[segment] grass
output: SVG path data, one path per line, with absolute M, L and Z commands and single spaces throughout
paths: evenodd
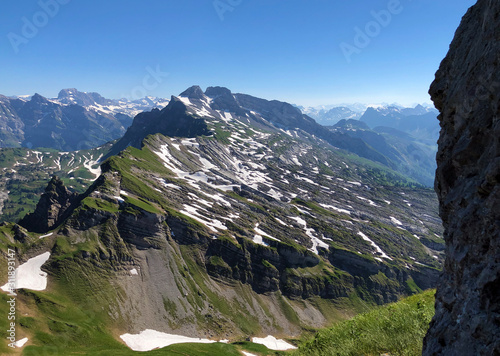
M 429 324 L 434 314 L 434 290 L 430 290 L 423 293 L 406 298 L 398 302 L 387 305 L 357 316 L 350 320 L 341 322 L 330 328 L 323 330 L 316 334 L 314 338 L 303 343 L 293 355 L 298 356 L 324 356 L 328 355 L 337 356 L 377 355 L 388 354 L 392 356 L 412 356 L 421 355 L 423 339 L 428 329 Z
M 113 203 L 102 199 L 99 199 L 87 197 L 82 201 L 82 205 L 86 208 L 89 208 L 102 211 L 106 211 L 114 213 L 116 213 L 120 210 L 118 204 Z
M 138 175 L 141 172 L 156 173 L 165 176 L 172 176 L 172 172 L 162 165 L 158 163 L 158 157 L 149 148 L 144 147 L 140 150 L 133 147 L 128 147 L 125 151 L 121 152 L 119 156 L 113 156 L 107 160 L 105 164 L 110 170 L 120 172 L 121 176 L 121 185 L 122 189 L 132 192 L 148 201 L 155 202 L 160 204 L 164 202 L 153 188 L 150 187 L 142 176 Z
M 20 290 L 17 299 L 17 328 L 18 339 L 25 336 L 29 337 L 29 343 L 22 350 L 22 355 L 138 355 L 121 342 L 116 333 L 115 326 L 127 322 L 123 320 L 110 320 L 108 306 L 123 293 L 108 282 L 112 275 L 89 262 L 68 258 L 55 261 L 55 269 L 61 271 L 48 290 L 44 291 Z M 152 351 L 139 353 L 143 355 L 181 355 L 200 356 L 204 355 L 241 356 L 240 350 L 259 351 L 259 355 L 275 355 L 276 353 L 260 345 L 246 342 L 231 344 L 214 343 L 210 344 L 179 344 Z M 7 345 L 6 334 L 8 319 L 0 317 L 0 337 L 5 341 L 0 343 L 0 355 L 19 354 L 19 350 L 12 351 Z M 0 292 L 0 315 L 7 315 L 9 306 L 7 302 L 9 296 Z M 173 311 L 177 308 L 166 300 L 165 307 Z M 228 306 L 230 314 L 235 313 L 236 306 Z M 204 277 L 195 273 L 195 279 Z M 218 297 L 210 295 L 216 302 Z
M 197 356 L 209 356 L 213 355 L 228 356 L 241 356 L 237 347 L 229 344 L 216 343 L 210 344 L 189 344 L 191 343 L 173 345 L 160 349 L 147 352 L 136 352 L 129 349 L 125 346 L 117 342 L 114 347 L 110 346 L 106 347 L 92 346 L 88 348 L 74 349 L 68 349 L 57 347 L 50 347 L 40 348 L 26 347 L 22 355 L 100 355 L 105 356 L 112 355 L 117 356 L 146 355 L 153 355 L 176 356 L 182 355 Z
M 125 195 L 124 199 L 127 203 L 137 207 L 145 211 L 155 214 L 161 214 L 160 210 L 155 207 L 150 203 L 146 201 L 143 199 L 136 199 Z

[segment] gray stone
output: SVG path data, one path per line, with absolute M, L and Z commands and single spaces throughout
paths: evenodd
M 440 199 L 440 214 L 444 222 L 447 258 L 437 293 L 436 313 L 424 343 L 423 355 L 500 355 L 500 185 L 500 125 L 499 114 L 500 92 L 500 2 L 491 0 L 480 0 L 465 15 L 452 43 L 448 54 L 442 63 L 430 90 L 433 101 L 440 112 L 441 133 L 437 158 L 438 164 L 435 187 Z

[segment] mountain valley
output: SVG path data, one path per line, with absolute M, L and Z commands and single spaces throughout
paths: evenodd
M 252 336 L 296 337 L 370 308 L 435 286 L 443 260 L 444 245 L 435 192 L 389 167 L 390 161 L 362 139 L 322 127 L 289 104 L 232 93 L 226 88 L 210 87 L 204 92 L 197 85 L 170 99 L 167 107 L 138 114 L 121 139 L 93 150 L 71 152 L 35 151 L 24 148 L 3 149 L 7 196 L 22 196 L 12 187 L 22 181 L 23 171 L 39 167 L 38 185 L 52 177 L 33 212 L 18 221 L 1 223 L 0 236 L 2 253 L 14 248 L 21 263 L 49 251 L 50 256 L 42 268 L 48 279 L 46 291 L 19 290 L 26 318 L 36 318 L 36 324 L 22 323 L 18 334 L 30 340 L 25 350 L 44 351 L 54 342 L 62 349 L 78 350 L 86 341 L 79 338 L 86 332 L 93 341 L 88 325 L 98 325 L 108 348 L 120 347 L 119 335 L 140 333 L 147 330 L 215 339 L 243 340 Z M 4 203 L 4 211 L 17 219 L 23 216 L 9 210 L 9 197 Z M 78 320 L 63 311 L 75 310 Z

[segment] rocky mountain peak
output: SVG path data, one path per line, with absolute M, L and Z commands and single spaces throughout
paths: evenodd
M 223 96 L 224 97 L 232 96 L 232 92 L 227 88 L 218 86 L 214 87 L 208 87 L 205 92 L 205 95 L 211 98 L 215 98 Z
M 41 95 L 37 93 L 35 93 L 32 97 L 30 101 L 32 103 L 44 103 L 49 101 L 44 97 Z
M 498 141 L 500 134 L 500 121 L 497 116 L 500 103 L 500 43 L 498 35 L 500 26 L 500 5 L 498 1 L 480 0 L 464 16 L 446 57 L 441 64 L 430 90 L 431 96 L 440 113 L 441 132 L 437 157 L 436 188 L 440 202 L 440 212 L 445 230 L 446 250 L 447 256 L 443 274 L 436 295 L 436 313 L 424 343 L 424 355 L 500 355 L 500 259 L 500 227 L 498 209 L 500 205 L 500 151 Z
M 72 96 L 74 93 L 78 93 L 78 90 L 74 88 L 69 88 L 67 89 L 63 89 L 59 92 L 58 97 L 58 99 L 60 99 Z
M 59 177 L 55 176 L 53 177 L 52 177 L 47 186 L 45 189 L 45 193 L 52 193 L 58 195 L 67 195 L 69 191 L 68 190 L 65 186 L 63 182 Z
M 57 226 L 68 216 L 72 205 L 78 199 L 78 194 L 69 191 L 60 178 L 54 176 L 50 181 L 40 199 L 34 212 L 27 215 L 18 223 L 30 231 L 40 233 L 44 233 Z
M 80 105 L 85 107 L 97 104 L 101 105 L 105 105 L 109 104 L 110 100 L 106 99 L 97 93 L 91 92 L 87 93 L 85 92 L 81 92 L 74 88 L 64 89 L 60 91 L 58 95 L 58 99 L 61 103 L 66 104 L 75 104 Z
M 203 99 L 205 96 L 204 92 L 202 90 L 198 85 L 195 85 L 187 89 L 178 96 L 185 97 L 186 97 L 190 99 Z

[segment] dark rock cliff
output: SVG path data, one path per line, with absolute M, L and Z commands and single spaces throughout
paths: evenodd
M 447 256 L 441 281 L 437 292 L 436 313 L 424 343 L 424 355 L 500 355 L 500 148 L 500 67 L 500 2 L 493 0 L 480 0 L 465 15 L 452 43 L 448 54 L 442 63 L 430 90 L 432 98 L 440 112 L 441 133 L 437 158 L 436 190 L 440 200 L 440 214 L 444 223 Z
M 40 199 L 34 212 L 27 215 L 18 223 L 32 232 L 44 233 L 58 226 L 64 219 L 68 217 L 71 211 L 72 204 L 76 202 L 78 195 L 77 193 L 71 192 L 67 189 L 62 181 L 57 177 L 53 177 L 46 188 Z

